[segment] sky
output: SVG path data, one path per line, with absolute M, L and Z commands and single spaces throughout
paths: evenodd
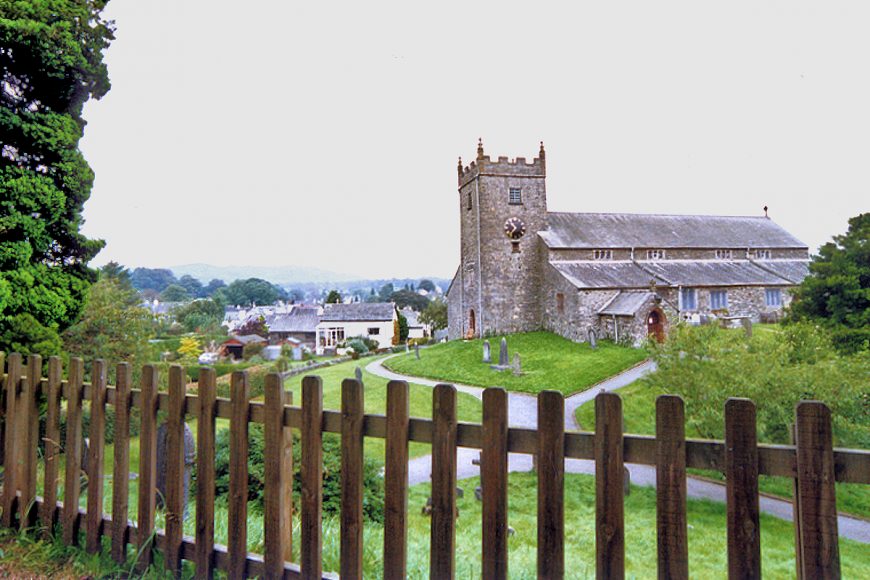
M 218 265 L 305 265 L 362 277 L 452 276 L 459 259 L 459 205 L 456 177 L 457 156 L 472 160 L 480 137 L 489 156 L 534 157 L 542 140 L 547 150 L 547 192 L 550 211 L 762 215 L 765 204 L 775 221 L 814 249 L 847 229 L 847 218 L 870 210 L 870 2 L 640 1 L 556 3 L 466 2 L 320 2 L 193 0 L 111 0 L 105 14 L 116 21 L 116 39 L 106 54 L 113 89 L 101 100 L 87 103 L 83 150 L 97 177 L 85 211 L 85 233 L 108 243 L 93 264 L 114 260 L 129 266 L 161 267 L 200 262 Z

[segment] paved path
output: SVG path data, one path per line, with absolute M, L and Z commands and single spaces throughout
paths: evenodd
M 565 430 L 580 430 L 574 418 L 574 412 L 580 405 L 593 399 L 601 391 L 614 391 L 627 385 L 656 368 L 653 362 L 647 361 L 567 398 L 565 402 Z M 523 393 L 508 392 L 510 426 L 535 428 L 537 423 L 537 401 L 535 396 Z M 725 485 L 689 476 L 687 480 L 687 493 L 690 498 L 725 502 Z M 856 518 L 840 515 L 838 519 L 839 536 L 870 544 L 870 522 Z M 380 364 L 393 356 L 371 362 L 366 368 L 369 373 L 391 380 L 404 380 L 410 383 L 433 387 L 441 381 L 403 375 L 388 370 Z M 479 467 L 471 463 L 479 457 L 480 449 L 457 448 L 457 479 L 463 479 L 479 475 Z M 760 496 L 760 508 L 763 512 L 788 521 L 793 519 L 793 505 L 788 501 Z M 409 485 L 431 481 L 431 454 L 413 459 L 409 463 Z M 627 464 L 632 484 L 656 487 L 655 468 L 647 465 Z M 564 467 L 567 473 L 594 474 L 594 461 L 568 458 Z M 509 453 L 509 471 L 530 471 L 532 467 L 532 456 L 527 454 Z M 453 383 L 457 390 L 481 399 L 484 388 Z

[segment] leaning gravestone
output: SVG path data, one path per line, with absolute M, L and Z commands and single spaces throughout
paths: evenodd
M 358 365 L 355 370 L 355 377 L 358 382 L 362 383 L 363 381 L 363 376 L 361 368 Z
M 164 421 L 158 428 L 156 436 L 157 441 L 156 474 L 156 482 L 157 492 L 156 503 L 158 507 L 164 507 L 167 488 L 166 483 L 166 475 L 167 467 L 166 463 L 167 451 L 167 425 Z M 188 506 L 192 466 L 195 461 L 195 441 L 190 427 L 184 423 L 184 454 L 183 497 L 184 511 L 183 518 L 187 518 L 189 511 Z
M 746 339 L 752 339 L 752 323 L 750 317 L 745 317 L 741 319 L 741 321 L 745 334 Z
M 414 345 L 415 349 L 415 355 L 417 360 L 421 359 L 420 358 L 420 355 L 419 344 L 414 343 L 416 344 Z
M 483 345 L 483 363 L 487 363 L 487 364 L 491 363 L 491 349 L 490 344 L 488 340 L 484 340 Z
M 597 337 L 595 329 L 590 327 L 588 331 L 588 340 L 591 348 L 596 350 L 597 346 Z
M 514 356 L 513 363 L 512 368 L 513 366 L 513 373 L 515 376 L 519 376 L 522 374 L 521 367 L 521 362 L 519 353 L 515 353 Z

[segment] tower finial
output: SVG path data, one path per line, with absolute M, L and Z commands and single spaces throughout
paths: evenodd
M 459 156 L 458 161 L 458 167 L 457 167 L 459 175 L 461 176 L 463 172 L 463 168 L 461 156 Z
M 542 158 L 546 157 L 545 156 L 545 153 L 544 144 L 542 140 L 540 143 L 539 157 Z
M 482 138 L 479 138 L 477 150 L 477 155 L 478 159 L 482 159 L 484 155 L 484 151 L 483 147 Z
M 767 218 L 769 217 L 768 214 L 768 207 L 766 204 L 763 208 L 766 219 Z

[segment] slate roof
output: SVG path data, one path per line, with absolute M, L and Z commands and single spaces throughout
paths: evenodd
M 316 332 L 316 326 L 320 322 L 320 318 L 317 313 L 317 309 L 303 308 L 305 309 L 295 309 L 289 314 L 281 315 L 277 315 L 269 326 L 269 332 L 279 332 L 290 333 L 294 332 L 301 333 L 312 333 Z
M 772 271 L 798 285 L 809 273 L 809 260 L 763 260 L 754 263 L 760 267 Z
M 705 261 L 664 260 L 656 262 L 641 262 L 640 266 L 673 286 L 733 286 L 756 285 L 786 285 L 792 282 L 749 261 L 719 261 L 715 260 Z
M 549 228 L 538 233 L 549 248 L 733 248 L 807 248 L 805 244 L 766 217 L 743 216 L 656 215 L 644 214 L 569 213 L 550 212 L 548 216 Z
M 549 264 L 578 289 L 611 288 L 648 288 L 654 279 L 656 286 L 779 286 L 799 283 L 806 274 L 806 261 L 764 261 L 763 266 L 748 260 L 664 260 L 655 262 L 649 261 L 636 262 L 626 261 L 556 261 Z M 773 263 L 778 270 L 768 267 Z
M 649 288 L 651 280 L 655 279 L 657 285 L 662 285 L 666 283 L 640 268 L 634 262 L 624 261 L 559 261 L 550 263 L 557 271 L 576 287 L 580 289 L 589 288 L 619 288 L 623 287 L 638 288 Z
M 253 334 L 251 335 L 240 335 L 232 336 L 229 340 L 235 340 L 243 344 L 265 342 L 268 340 L 258 335 Z
M 419 322 L 418 317 L 418 313 L 412 309 L 408 308 L 409 309 L 402 309 L 401 313 L 406 319 L 409 328 L 422 328 L 423 324 Z
M 654 293 L 648 291 L 644 292 L 627 292 L 623 291 L 616 295 L 612 300 L 599 310 L 599 314 L 604 315 L 633 316 L 640 310 L 647 301 L 656 296 Z
M 392 320 L 395 307 L 393 303 L 354 303 L 350 304 L 328 304 L 325 306 L 321 321 L 377 321 Z

